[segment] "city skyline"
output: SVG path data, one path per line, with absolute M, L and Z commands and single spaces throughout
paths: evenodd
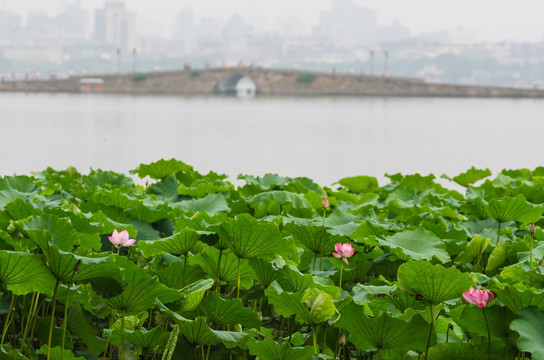
M 528 42 L 541 42 L 544 37 L 544 27 L 539 16 L 544 10 L 544 3 L 516 4 L 512 2 L 502 1 L 481 0 L 475 3 L 467 0 L 461 0 L 454 3 L 439 3 L 429 0 L 416 1 L 416 7 L 401 0 L 386 0 L 379 2 L 367 0 L 353 0 L 354 5 L 376 11 L 378 26 L 389 26 L 397 22 L 408 28 L 411 34 L 415 36 L 436 32 L 453 32 L 461 30 L 466 34 L 470 34 L 471 41 L 481 41 L 496 42 L 505 41 Z M 232 0 L 227 3 L 214 0 L 186 1 L 174 4 L 170 1 L 158 0 L 151 2 L 144 0 L 126 0 L 126 8 L 137 13 L 137 32 L 142 35 L 157 35 L 170 38 L 175 31 L 175 20 L 178 13 L 187 8 L 192 9 L 196 18 L 212 18 L 224 21 L 234 14 L 239 14 L 259 31 L 272 31 L 281 28 L 282 23 L 290 19 L 299 21 L 308 33 L 318 23 L 323 12 L 330 11 L 332 0 L 300 0 L 295 3 L 281 0 L 272 3 L 261 0 Z M 29 11 L 45 11 L 51 16 L 60 13 L 66 6 L 74 4 L 77 0 L 20 0 L 16 2 L 0 1 L 0 9 L 19 13 L 26 19 Z M 93 18 L 95 9 L 104 6 L 105 0 L 80 0 L 81 5 Z

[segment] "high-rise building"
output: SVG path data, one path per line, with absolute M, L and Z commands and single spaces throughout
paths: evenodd
M 196 27 L 195 18 L 193 13 L 191 9 L 186 8 L 179 12 L 176 17 L 175 26 L 175 38 L 183 40 L 184 53 L 187 54 L 191 52 L 195 49 L 196 45 L 196 33 L 195 31 Z
M 314 35 L 323 38 L 328 39 L 338 44 L 350 47 L 373 44 L 376 40 L 378 30 L 376 13 L 372 10 L 360 7 L 356 5 L 350 0 L 331 0 L 331 10 L 326 12 L 321 13 L 319 23 L 314 29 Z
M 11 12 L 0 10 L 0 42 L 13 42 L 15 38 L 16 33 L 21 27 L 21 16 L 17 14 Z
M 95 10 L 95 39 L 104 43 L 114 45 L 123 50 L 132 50 L 136 48 L 136 42 L 135 13 L 127 10 L 123 1 L 107 1 L 102 9 Z

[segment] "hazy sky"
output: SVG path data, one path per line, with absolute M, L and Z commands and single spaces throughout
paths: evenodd
M 353 0 L 355 4 L 375 10 L 378 15 L 378 20 L 381 25 L 390 24 L 395 19 L 409 28 L 413 35 L 442 30 L 453 31 L 461 26 L 471 33 L 476 34 L 476 40 L 500 41 L 504 40 L 527 41 L 531 42 L 542 41 L 544 37 L 544 0 L 451 0 Z M 155 0 L 125 0 L 127 7 L 138 13 L 137 20 L 147 32 L 155 31 L 167 35 L 172 28 L 173 21 L 177 12 L 186 7 L 193 8 L 196 16 L 222 18 L 234 13 L 238 13 L 245 17 L 254 16 L 261 18 L 258 22 L 269 28 L 281 18 L 297 17 L 309 26 L 317 22 L 319 13 L 330 8 L 331 0 Z M 74 3 L 75 0 L 0 0 L 0 7 L 20 13 L 35 9 L 46 10 L 51 14 L 59 12 L 65 4 Z M 90 10 L 102 6 L 105 0 L 81 0 L 82 6 Z

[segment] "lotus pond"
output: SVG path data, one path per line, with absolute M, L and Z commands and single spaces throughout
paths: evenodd
M 544 359 L 544 237 L 542 216 L 544 200 L 544 168 L 505 170 L 492 178 L 490 170 L 471 169 L 447 180 L 462 193 L 439 184 L 433 175 L 388 175 L 389 183 L 381 187 L 374 177 L 358 176 L 341 179 L 327 188 L 307 178 L 291 178 L 270 174 L 260 177 L 241 175 L 236 187 L 225 176 L 211 172 L 205 176 L 183 162 L 174 159 L 141 165 L 130 173 L 143 179 L 140 184 L 127 174 L 97 170 L 84 175 L 72 168 L 62 171 L 48 169 L 29 176 L 7 176 L 0 178 L 0 359 L 252 359 L 269 360 L 332 359 Z

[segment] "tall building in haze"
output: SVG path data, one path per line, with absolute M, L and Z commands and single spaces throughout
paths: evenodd
M 127 11 L 124 1 L 117 1 L 107 1 L 102 9 L 95 10 L 95 39 L 101 42 L 117 46 L 119 49 L 132 51 L 137 45 L 136 39 L 135 12 Z
M 14 41 L 16 33 L 21 27 L 21 16 L 17 14 L 11 12 L 0 10 L 0 42 L 6 42 L 10 43 Z

